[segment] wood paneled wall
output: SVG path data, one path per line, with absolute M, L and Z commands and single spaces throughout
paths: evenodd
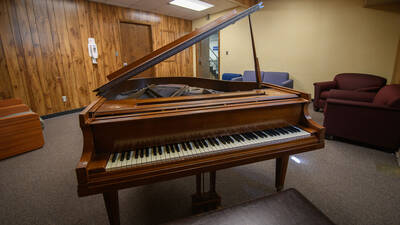
M 163 32 L 173 32 L 177 38 L 191 31 L 191 21 L 131 9 L 123 8 L 81 0 L 0 0 L 0 98 L 9 98 L 13 97 L 22 98 L 24 102 L 30 106 L 32 110 L 42 115 L 83 107 L 88 104 L 96 98 L 92 90 L 106 82 L 106 75 L 122 67 L 119 24 L 120 21 L 152 24 L 153 49 L 157 49 L 170 40 L 170 35 L 164 37 Z M 156 76 L 193 76 L 192 49 L 190 48 L 176 55 L 176 60 L 164 62 L 156 66 Z M 97 65 L 93 65 L 88 54 L 88 37 L 94 37 L 98 48 L 99 56 Z M 62 96 L 67 96 L 67 102 L 62 102 Z

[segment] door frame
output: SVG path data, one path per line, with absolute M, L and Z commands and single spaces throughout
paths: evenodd
M 392 77 L 391 84 L 400 84 L 400 36 L 399 39 L 397 49 L 397 53 L 395 58 L 394 69 Z
M 199 52 L 200 44 L 199 42 L 195 44 L 195 49 L 196 55 L 195 53 L 196 72 L 195 74 L 198 79 L 199 75 L 199 56 L 200 58 Z M 221 38 L 220 37 L 220 31 L 218 31 L 218 76 L 220 81 L 222 77 L 220 72 L 221 70 L 220 64 L 221 58 L 220 51 L 221 47 L 220 43 Z

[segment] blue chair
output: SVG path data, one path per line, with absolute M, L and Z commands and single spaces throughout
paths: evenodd
M 289 73 L 285 72 L 261 72 L 261 76 L 262 82 L 266 83 L 270 83 L 273 84 L 290 88 L 293 88 L 293 80 L 289 79 Z M 256 80 L 255 71 L 244 71 L 244 73 L 242 77 L 233 78 L 232 81 L 234 81 L 256 82 Z
M 263 72 L 263 74 L 262 78 L 263 82 L 273 84 L 290 88 L 293 88 L 293 80 L 291 79 L 289 79 L 289 73 L 285 72 Z
M 233 78 L 232 81 L 237 81 L 252 82 L 256 82 L 256 78 L 255 71 L 250 71 L 246 70 L 246 72 L 245 70 L 242 77 Z M 263 81 L 263 75 L 261 72 L 261 78 Z
M 222 76 L 222 80 L 233 80 L 231 79 L 239 77 L 243 76 L 241 74 L 231 73 L 224 73 Z

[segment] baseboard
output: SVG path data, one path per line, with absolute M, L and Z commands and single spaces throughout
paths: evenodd
M 395 153 L 397 160 L 398 165 L 400 168 L 400 150 Z
M 66 111 L 60 112 L 55 113 L 42 116 L 41 117 L 42 119 L 46 119 L 53 118 L 59 116 L 65 115 L 78 112 L 82 111 L 85 107 L 81 107 L 83 108 L 79 108 Z

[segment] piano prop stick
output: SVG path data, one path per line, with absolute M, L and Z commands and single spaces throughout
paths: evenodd
M 256 81 L 258 88 L 262 89 L 261 82 L 262 82 L 261 77 L 261 73 L 258 58 L 256 52 L 255 44 L 254 39 L 252 25 L 251 21 L 251 17 L 252 16 L 248 15 L 249 25 L 251 40 L 252 44 L 252 48 L 254 61 L 255 71 L 256 77 Z
M 234 11 L 174 41 L 108 76 L 111 81 L 95 90 L 99 97 L 80 113 L 79 118 L 84 141 L 82 155 L 76 169 L 78 185 L 78 193 L 80 197 L 98 194 L 103 194 L 110 224 L 120 224 L 118 200 L 118 190 L 189 176 L 196 176 L 196 193 L 192 196 L 194 212 L 217 208 L 222 200 L 216 191 L 216 171 L 270 159 L 276 159 L 276 186 L 277 191 L 283 190 L 289 155 L 324 148 L 324 128 L 311 120 L 308 111 L 311 95 L 291 89 L 261 82 L 259 71 L 256 82 L 236 82 L 187 77 L 132 78 L 137 74 L 235 22 L 262 8 L 262 2 L 239 13 Z M 204 174 L 209 174 L 210 184 L 206 191 L 204 180 Z M 252 38 L 256 72 L 259 67 Z

